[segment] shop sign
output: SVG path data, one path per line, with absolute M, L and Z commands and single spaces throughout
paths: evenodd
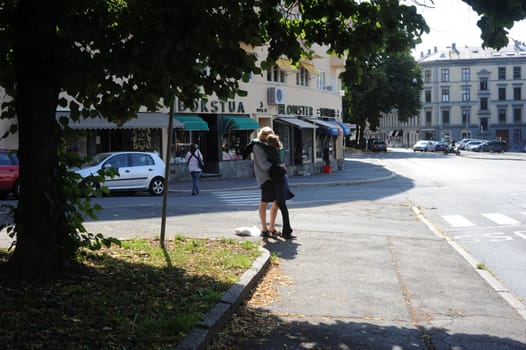
M 195 99 L 192 106 L 186 106 L 183 102 L 179 100 L 177 104 L 177 111 L 180 112 L 207 113 L 233 113 L 246 114 L 243 102 L 239 101 L 231 100 L 226 101 L 218 100 L 213 100 Z
M 309 116 L 313 116 L 314 114 L 314 108 L 309 106 L 291 105 L 278 105 L 278 114 L 287 114 L 294 115 Z

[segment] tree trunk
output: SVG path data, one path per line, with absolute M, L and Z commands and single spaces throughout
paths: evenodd
M 59 271 L 61 267 L 63 253 L 60 244 L 60 222 L 54 201 L 59 200 L 60 177 L 57 173 L 59 136 L 55 114 L 58 98 L 58 88 L 56 56 L 56 13 L 57 5 L 55 1 L 33 0 L 20 0 L 16 22 L 17 45 L 15 49 L 15 68 L 17 85 L 16 108 L 18 123 L 20 168 L 21 178 L 21 194 L 15 214 L 15 223 L 17 231 L 17 240 L 15 250 L 9 264 L 10 269 L 22 274 L 41 278 L 45 278 Z

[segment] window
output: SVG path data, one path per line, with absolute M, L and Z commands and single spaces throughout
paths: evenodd
M 514 87 L 514 100 L 521 100 L 521 87 Z
M 432 124 L 432 112 L 430 111 L 426 111 L 425 113 L 426 117 L 425 124 L 427 126 L 431 126 Z
M 484 97 L 480 98 L 480 110 L 488 110 L 488 99 L 487 97 Z
M 299 86 L 303 86 L 307 87 L 309 86 L 310 74 L 308 70 L 303 67 L 301 67 L 296 74 L 296 84 Z
M 442 69 L 441 72 L 441 81 L 444 82 L 449 82 L 449 69 Z
M 514 128 L 513 133 L 514 142 L 522 142 L 522 133 L 521 129 L 515 129 Z
M 522 121 L 522 108 L 517 107 L 513 109 L 513 119 L 514 123 L 521 123 Z
M 461 74 L 462 76 L 462 81 L 466 82 L 470 81 L 470 68 L 462 68 Z
M 482 131 L 487 131 L 488 129 L 488 118 L 481 118 L 480 121 L 480 127 Z
M 286 75 L 284 71 L 280 69 L 276 64 L 273 68 L 267 71 L 267 81 L 269 81 L 281 83 L 285 83 L 286 81 Z
M 467 102 L 470 101 L 470 89 L 469 87 L 467 88 L 462 88 L 462 100 L 463 102 Z
M 506 100 L 506 88 L 501 87 L 501 88 L 498 89 L 498 94 L 499 100 L 504 101 L 502 100 Z
M 506 80 L 506 67 L 498 67 L 498 80 Z
M 521 66 L 514 66 L 513 69 L 513 79 L 516 80 L 520 80 L 521 78 Z
M 425 101 L 426 103 L 430 103 L 431 101 L 431 90 L 427 89 L 426 91 L 425 89 Z
M 321 71 L 319 75 L 316 79 L 317 87 L 318 90 L 328 90 L 326 84 L 326 73 L 322 71 Z
M 133 167 L 138 166 L 147 166 L 154 165 L 155 163 L 152 157 L 148 155 L 144 154 L 138 154 L 132 153 L 131 155 L 130 153 L 131 159 L 131 163 Z
M 504 108 L 498 108 L 498 119 L 499 123 L 505 123 L 506 121 L 506 109 Z
M 424 75 L 424 82 L 426 83 L 430 83 L 431 81 L 431 70 L 425 70 Z
M 470 123 L 470 110 L 468 109 L 463 109 L 462 112 L 462 123 L 465 125 Z
M 483 91 L 487 91 L 488 89 L 488 78 L 486 77 L 481 77 L 480 80 L 480 90 Z
M 448 125 L 450 122 L 450 111 L 448 110 L 442 110 L 442 124 L 444 125 Z
M 442 89 L 442 102 L 449 102 L 449 89 Z

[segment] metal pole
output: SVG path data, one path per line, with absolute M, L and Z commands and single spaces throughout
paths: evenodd
M 166 248 L 165 235 L 166 224 L 167 208 L 167 200 L 170 177 L 171 150 L 172 143 L 173 123 L 175 98 L 170 104 L 167 145 L 165 165 L 165 171 L 164 188 L 162 206 L 162 216 L 160 238 L 160 243 L 162 248 Z
M 470 94 L 468 94 L 468 89 L 469 89 L 468 85 L 468 81 L 466 79 L 466 92 L 465 90 L 466 106 L 465 116 L 466 122 L 466 138 L 470 138 L 469 132 L 468 128 L 469 128 L 468 124 L 470 115 L 469 110 L 469 100 Z

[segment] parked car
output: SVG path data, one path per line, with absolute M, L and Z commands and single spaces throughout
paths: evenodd
M 385 152 L 387 151 L 387 147 L 385 142 L 383 140 L 379 140 L 375 139 L 369 141 L 369 149 L 374 152 Z
M 18 199 L 20 194 L 19 169 L 19 161 L 15 150 L 0 150 L 0 197 L 4 198 L 11 193 L 12 193 L 15 198 Z
M 423 152 L 434 151 L 434 142 L 429 140 L 419 140 L 414 144 L 413 149 L 414 152 L 418 151 Z
M 457 149 L 461 150 L 465 150 L 466 149 L 465 147 L 467 143 L 476 139 L 467 138 L 465 138 L 461 140 L 456 144 Z
M 507 148 L 507 143 L 506 141 L 498 140 L 492 140 L 484 142 L 481 146 L 481 151 L 486 152 L 506 152 L 508 147 Z
M 116 170 L 119 175 L 112 178 L 107 178 L 103 184 L 95 183 L 90 184 L 97 188 L 101 185 L 107 186 L 110 191 L 148 191 L 153 195 L 161 195 L 164 191 L 164 183 L 165 165 L 163 161 L 157 154 L 148 152 L 109 152 L 95 155 L 92 160 L 79 169 L 74 171 L 79 174 L 84 178 L 90 175 L 97 175 L 98 170 L 103 169 L 112 168 Z
M 464 149 L 468 151 L 476 151 L 476 150 L 480 144 L 481 145 L 484 141 L 482 140 L 471 140 L 465 144 Z
M 434 146 L 434 152 L 442 152 L 447 154 L 448 152 L 449 147 L 448 143 L 447 143 L 443 141 L 438 141 L 440 142 L 436 142 Z

